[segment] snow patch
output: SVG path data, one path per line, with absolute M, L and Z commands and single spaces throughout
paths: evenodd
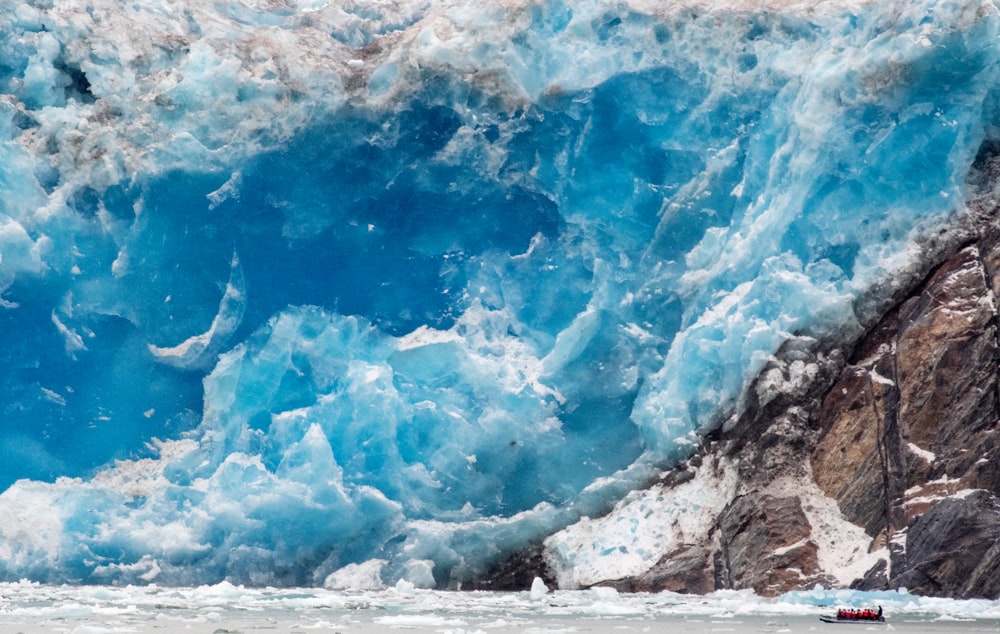
M 861 577 L 881 559 L 888 561 L 888 548 L 882 548 L 869 552 L 872 539 L 863 528 L 852 523 L 844 517 L 835 500 L 827 496 L 816 484 L 812 477 L 809 463 L 806 459 L 803 467 L 807 476 L 785 476 L 772 483 L 768 490 L 779 492 L 783 495 L 794 495 L 800 499 L 803 512 L 812 528 L 810 538 L 817 546 L 817 557 L 820 568 L 837 579 L 838 583 L 844 586 Z
M 913 442 L 908 442 L 906 445 L 909 451 L 929 464 L 932 463 L 936 460 L 936 455 L 932 452 L 921 448 Z
M 640 574 L 651 568 L 665 555 L 683 545 L 705 543 L 717 517 L 734 496 L 737 485 L 736 467 L 729 461 L 722 457 L 716 465 L 706 462 L 697 468 L 693 479 L 671 488 L 658 484 L 644 490 L 633 492 L 615 506 L 608 515 L 594 519 L 586 518 L 545 539 L 545 556 L 555 569 L 560 588 L 575 588 Z

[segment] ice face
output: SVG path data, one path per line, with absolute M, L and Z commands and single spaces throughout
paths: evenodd
M 920 240 L 961 221 L 967 173 L 981 143 L 996 131 L 997 10 L 990 2 L 756 4 L 537 3 L 217 3 L 0 2 L 0 282 L 4 415 L 0 422 L 1 576 L 59 581 L 288 584 L 378 576 L 422 586 L 457 584 L 496 560 L 586 515 L 598 515 L 737 411 L 748 382 L 785 340 L 851 335 L 871 305 L 888 297 L 894 277 L 921 263 Z

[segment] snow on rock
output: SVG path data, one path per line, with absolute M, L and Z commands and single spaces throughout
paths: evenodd
M 870 549 L 872 539 L 863 528 L 849 521 L 840 510 L 835 500 L 827 496 L 816 484 L 806 464 L 808 477 L 786 476 L 778 479 L 769 487 L 772 491 L 797 497 L 811 527 L 809 539 L 818 547 L 817 559 L 821 569 L 834 578 L 839 586 L 848 586 L 855 580 L 860 578 L 880 560 L 888 561 L 888 548 Z
M 933 452 L 923 449 L 911 442 L 906 445 L 911 452 L 926 462 L 933 463 L 936 457 Z
M 737 480 L 734 466 L 724 460 L 715 465 L 704 464 L 696 469 L 692 479 L 674 487 L 654 485 L 648 489 L 634 492 L 618 503 L 608 515 L 596 519 L 585 518 L 545 540 L 546 559 L 554 569 L 560 588 L 576 588 L 638 575 L 646 571 L 664 556 L 682 545 L 705 543 L 723 507 L 730 502 L 736 490 Z

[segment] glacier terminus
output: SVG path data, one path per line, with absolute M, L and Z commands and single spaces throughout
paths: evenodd
M 367 0 L 0 0 L 0 579 L 59 583 L 194 584 L 463 587 L 516 552 L 539 548 L 568 588 L 600 582 L 604 564 L 638 573 L 707 505 L 737 486 L 731 470 L 696 477 L 665 498 L 642 493 L 661 472 L 687 459 L 746 408 L 749 388 L 782 346 L 854 341 L 915 281 L 971 216 L 969 174 L 981 148 L 1000 139 L 1000 8 L 993 0 L 829 1 Z M 605 545 L 606 532 L 647 530 L 655 520 L 658 533 L 637 552 Z

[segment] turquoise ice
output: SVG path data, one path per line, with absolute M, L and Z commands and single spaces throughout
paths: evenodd
M 997 137 L 998 10 L 991 1 L 829 2 L 806 7 L 731 3 L 459 2 L 138 3 L 0 0 L 0 457 L 0 578 L 71 582 L 317 584 L 348 565 L 368 566 L 387 583 L 454 586 L 500 558 L 588 514 L 599 513 L 658 468 L 679 460 L 741 408 L 749 382 L 786 340 L 853 337 L 904 274 L 924 264 L 923 242 L 963 221 L 969 171 L 981 147 Z

